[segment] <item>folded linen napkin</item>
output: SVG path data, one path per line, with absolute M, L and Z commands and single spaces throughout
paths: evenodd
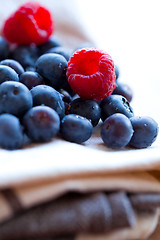
M 159 214 L 158 209 L 160 205 L 160 189 L 159 185 L 160 178 L 157 171 L 138 171 L 140 172 L 104 173 L 78 174 L 65 176 L 59 175 L 49 179 L 38 180 L 21 183 L 16 183 L 14 187 L 2 189 L 0 193 L 0 240 L 13 240 L 39 238 L 45 239 L 49 237 L 56 240 L 56 237 L 68 237 L 72 235 L 74 239 L 89 239 L 93 237 L 93 239 L 118 239 L 134 239 L 144 239 L 150 235 L 155 229 L 158 223 Z
M 160 164 L 160 155 L 158 150 L 159 146 L 156 142 L 151 148 L 143 150 L 132 150 L 128 149 L 120 151 L 111 151 L 105 147 L 99 137 L 99 132 L 97 127 L 91 139 L 82 145 L 68 143 L 58 138 L 49 143 L 43 144 L 34 144 L 20 150 L 9 152 L 1 149 L 0 171 L 0 240 L 9 240 L 32 239 L 51 240 L 49 239 L 62 240 L 66 239 L 73 240 L 90 240 L 145 239 L 153 233 L 158 223 L 160 200 L 160 174 L 159 170 Z M 61 40 L 64 45 L 72 49 L 84 42 L 95 43 L 88 34 L 79 15 L 75 1 L 52 1 L 46 0 L 45 4 L 54 14 L 56 26 L 56 31 L 55 35 Z M 8 1 L 4 2 L 3 20 L 14 8 L 26 1 Z

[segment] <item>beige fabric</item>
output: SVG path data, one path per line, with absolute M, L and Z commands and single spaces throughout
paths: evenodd
M 160 183 L 159 185 L 160 177 L 158 180 L 153 173 L 142 172 L 136 173 L 132 172 L 128 173 L 108 174 L 107 176 L 104 174 L 99 175 L 97 174 L 90 176 L 86 175 L 82 176 L 71 176 L 73 175 L 67 177 L 48 180 L 47 182 L 42 182 L 32 183 L 29 185 L 17 186 L 14 190 L 21 201 L 25 207 L 29 207 L 38 203 L 43 202 L 47 200 L 52 199 L 64 193 L 69 191 L 88 192 L 102 190 L 124 190 L 128 192 L 160 192 Z
M 3 195 L 0 193 L 0 222 L 10 217 L 12 213 L 11 212 L 11 208 L 10 207 L 5 200 Z
M 160 232 L 160 220 L 155 230 L 151 236 L 150 236 L 148 240 L 159 240 Z

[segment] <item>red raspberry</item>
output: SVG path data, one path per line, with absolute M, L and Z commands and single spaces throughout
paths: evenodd
M 115 81 L 116 79 L 115 74 L 114 63 L 110 56 L 106 53 L 104 51 L 92 48 L 84 48 L 76 51 L 71 57 L 68 63 L 67 76 L 68 81 L 71 87 L 80 97 L 95 100 L 101 100 L 103 99 L 107 96 L 111 95 L 115 87 Z
M 23 5 L 6 20 L 4 24 L 2 32 L 4 36 L 9 42 L 14 43 L 21 45 L 24 44 L 24 45 L 28 45 L 32 43 L 35 43 L 36 45 L 41 44 L 47 41 L 53 32 L 53 21 L 50 12 L 45 8 L 35 2 L 28 2 Z

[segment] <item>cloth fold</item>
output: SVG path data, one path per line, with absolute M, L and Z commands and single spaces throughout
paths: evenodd
M 0 208 L 4 210 L 0 212 L 0 220 L 10 217 L 14 214 L 14 211 L 21 211 L 22 208 L 27 209 L 36 205 L 49 201 L 58 197 L 68 192 L 75 191 L 81 193 L 87 193 L 95 191 L 119 191 L 121 190 L 132 193 L 147 193 L 145 192 L 154 193 L 160 193 L 160 178 L 157 174 L 157 171 L 149 171 L 147 172 L 143 171 L 137 172 L 131 171 L 133 172 L 112 173 L 108 174 L 104 173 L 98 173 L 90 175 L 79 175 L 60 176 L 60 174 L 56 177 L 43 180 L 36 181 L 32 181 L 24 184 L 20 183 L 11 188 L 5 188 L 0 191 Z

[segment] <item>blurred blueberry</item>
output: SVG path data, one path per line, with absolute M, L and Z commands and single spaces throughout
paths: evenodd
M 34 87 L 38 85 L 44 84 L 44 80 L 42 76 L 40 76 L 37 72 L 27 71 L 20 75 L 20 82 L 27 86 L 29 88 L 27 89 L 32 89 Z
M 70 59 L 71 55 L 72 54 L 70 54 L 68 49 L 63 47 L 55 47 L 50 49 L 45 53 L 56 53 L 62 55 L 64 57 L 66 57 L 64 58 L 68 61 Z
M 18 83 L 19 79 L 17 72 L 12 68 L 8 66 L 2 65 L 0 65 L 0 84 L 7 81 L 17 81 Z
M 133 97 L 133 92 L 131 88 L 130 88 L 128 84 L 122 83 L 118 82 L 120 83 L 117 83 L 117 85 L 112 94 L 116 94 L 124 96 L 128 101 L 128 102 L 132 102 L 131 101 Z
M 0 115 L 0 147 L 5 148 L 3 149 L 13 150 L 21 148 L 23 144 L 23 129 L 18 118 L 16 116 L 9 114 L 5 113 Z
M 4 39 L 6 38 L 3 38 L 1 35 L 0 38 L 0 61 L 5 59 L 9 57 L 10 53 L 9 46 L 8 42 Z
M 24 73 L 24 69 L 21 64 L 17 61 L 12 59 L 5 59 L 4 61 L 3 59 L 0 63 L 0 65 L 3 65 L 11 67 L 12 69 L 16 71 L 18 75 L 22 75 L 20 74 Z
M 12 53 L 12 58 L 20 63 L 23 67 L 25 69 L 29 67 L 34 67 L 36 61 L 39 56 L 37 47 L 35 45 L 32 45 L 28 46 L 19 46 L 14 49 Z
M 61 45 L 60 41 L 54 37 L 51 38 L 46 42 L 38 46 L 38 47 L 40 54 L 41 55 L 45 53 L 50 49 L 56 47 L 60 47 Z
M 94 44 L 90 42 L 84 42 L 80 44 L 79 44 L 74 51 L 79 50 L 77 49 L 88 48 L 95 48 L 95 44 Z
M 72 97 L 71 96 L 68 92 L 63 89 L 61 89 L 60 88 L 59 93 L 61 93 L 63 101 L 69 103 L 72 101 Z
M 116 81 L 118 80 L 120 73 L 119 67 L 116 65 L 115 64 L 115 69 Z

